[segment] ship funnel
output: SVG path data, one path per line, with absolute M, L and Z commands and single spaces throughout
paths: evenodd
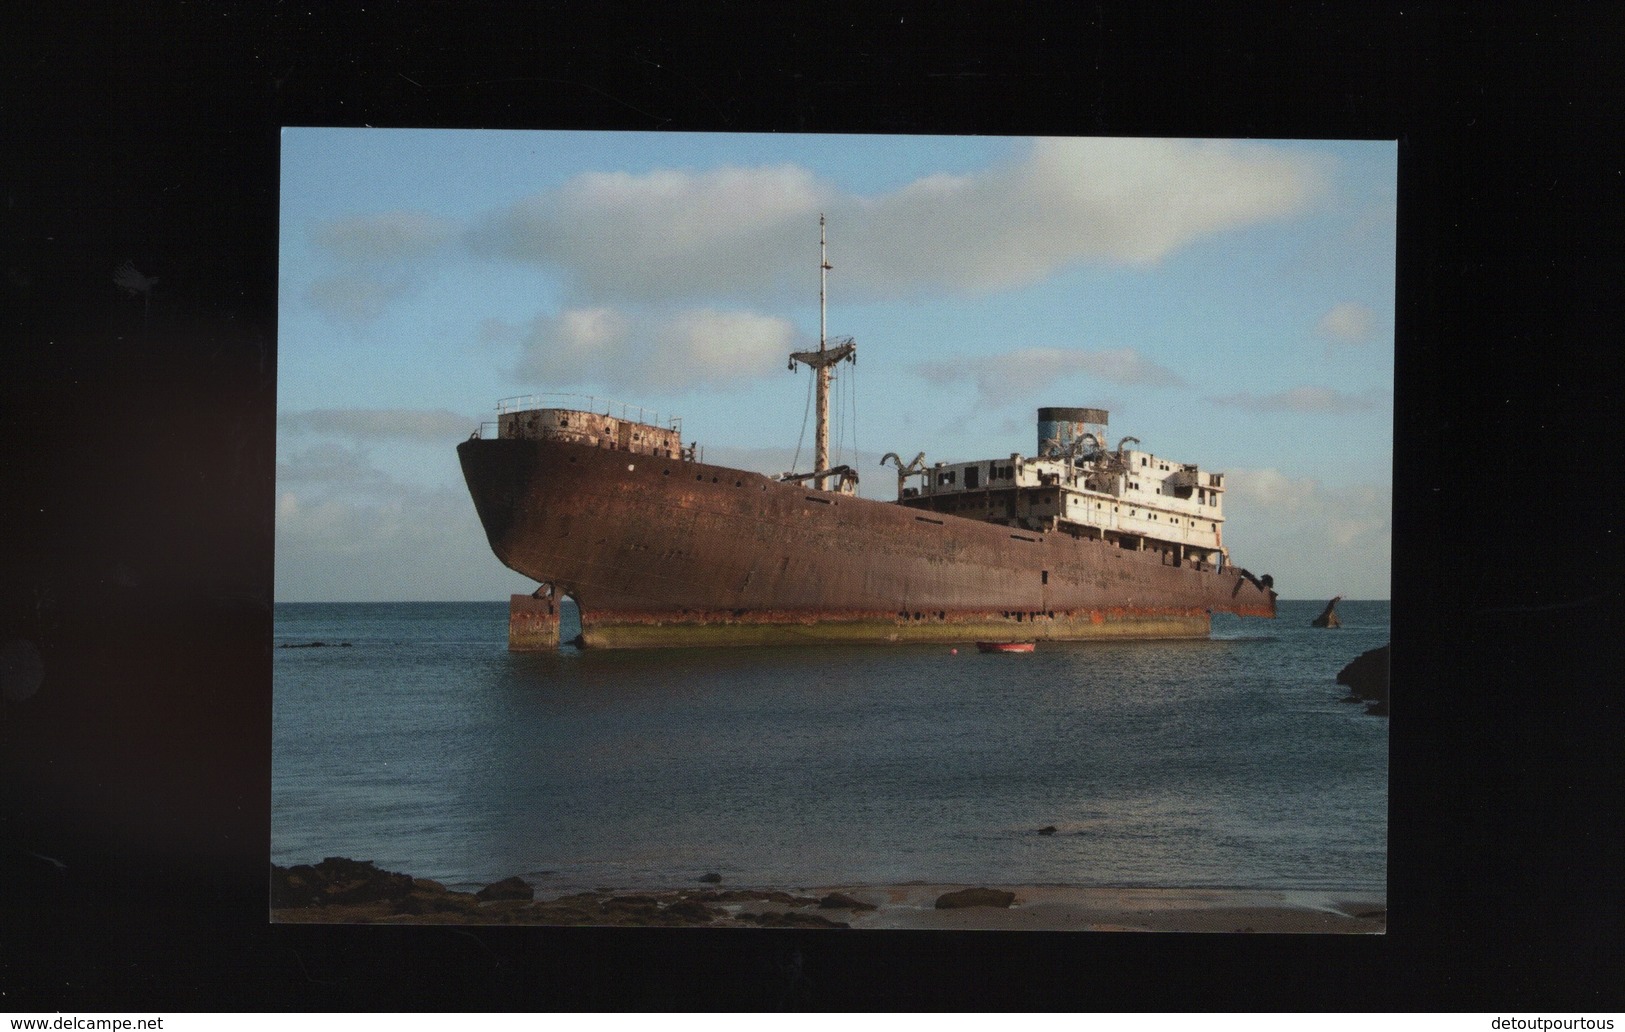
M 1067 455 L 1076 445 L 1079 449 L 1078 457 L 1087 457 L 1086 446 L 1078 443 L 1087 435 L 1093 435 L 1097 448 L 1106 438 L 1105 431 L 1108 421 L 1108 410 L 1093 408 L 1061 407 L 1046 407 L 1037 409 L 1037 457 L 1054 457 Z

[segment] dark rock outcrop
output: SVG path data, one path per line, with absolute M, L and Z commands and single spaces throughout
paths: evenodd
M 281 923 L 366 924 L 370 923 L 660 927 L 689 927 L 753 925 L 778 928 L 849 927 L 843 922 L 798 910 L 819 906 L 856 912 L 877 909 L 872 905 L 835 892 L 821 899 L 777 890 L 712 889 L 634 892 L 617 895 L 613 890 L 594 890 L 537 902 L 533 886 L 514 876 L 474 892 L 452 891 L 440 882 L 381 870 L 371 862 L 329 857 L 317 865 L 271 866 L 271 920 Z M 757 904 L 741 908 L 766 912 L 730 915 L 734 907 L 716 904 Z
M 529 901 L 534 899 L 534 888 L 516 876 L 488 885 L 475 893 L 477 899 L 488 902 L 515 900 Z
M 441 883 L 428 879 L 414 879 L 412 891 L 396 907 L 398 914 L 413 916 L 441 914 L 457 914 L 466 916 L 479 909 L 479 902 L 471 894 L 452 892 Z
M 600 908 L 606 918 L 616 919 L 615 923 L 632 923 L 651 924 L 658 923 L 661 917 L 661 907 L 652 897 L 631 895 L 623 897 L 611 897 L 600 901 Z
M 402 900 L 413 890 L 414 879 L 408 875 L 383 871 L 369 861 L 357 861 L 331 856 L 316 865 L 298 865 L 287 869 L 271 865 L 271 906 L 278 907 L 313 906 Z
M 935 901 L 935 909 L 952 909 L 983 906 L 1001 908 L 1007 908 L 1014 902 L 1015 896 L 1013 892 L 983 888 L 972 888 L 944 894 Z
M 715 884 L 721 882 L 723 877 L 718 873 L 710 872 L 701 876 L 698 880 L 703 883 Z
M 1051 836 L 1057 834 L 1057 828 L 1054 826 L 1046 826 L 1038 830 L 1037 834 L 1041 836 Z
M 878 909 L 876 905 L 861 901 L 847 894 L 839 892 L 832 892 L 818 901 L 818 907 L 822 909 L 844 909 L 856 911 L 865 911 Z
M 1351 692 L 1350 701 L 1364 701 L 1370 703 L 1367 712 L 1376 715 L 1388 715 L 1390 680 L 1390 645 L 1385 645 L 1361 654 L 1343 668 L 1336 676 L 1337 683 L 1348 686 Z
M 1341 624 L 1340 619 L 1336 611 L 1336 606 L 1343 596 L 1337 596 L 1328 602 L 1321 614 L 1312 620 L 1312 626 L 1318 628 L 1339 628 Z

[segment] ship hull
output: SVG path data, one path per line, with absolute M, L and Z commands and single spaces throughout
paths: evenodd
M 1273 617 L 1274 594 L 1241 574 L 1167 564 L 1166 557 L 1056 532 L 1042 533 L 815 490 L 724 467 L 553 440 L 472 439 L 458 446 L 460 463 L 492 550 L 506 566 L 572 597 L 580 608 L 583 645 L 604 648 L 839 642 L 969 641 L 1002 638 L 1058 640 L 1205 636 L 1213 612 Z

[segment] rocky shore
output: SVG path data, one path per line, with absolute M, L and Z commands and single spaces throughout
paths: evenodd
M 1385 902 L 1371 898 L 1330 899 L 1298 893 L 1197 889 L 1093 888 L 1053 886 L 970 887 L 916 883 L 888 886 L 849 886 L 801 892 L 754 888 L 721 888 L 713 881 L 685 889 L 650 891 L 598 889 L 538 901 L 533 887 L 519 878 L 507 878 L 474 892 L 454 892 L 439 882 L 382 870 L 369 862 L 333 857 L 315 865 L 271 866 L 271 920 L 276 923 L 367 924 L 493 924 L 558 926 L 936 929 L 1380 933 L 1386 929 Z

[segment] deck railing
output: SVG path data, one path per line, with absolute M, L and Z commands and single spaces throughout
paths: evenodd
M 601 414 L 667 428 L 681 434 L 682 417 L 666 415 L 662 423 L 662 416 L 654 410 L 610 399 L 575 393 L 549 393 L 549 394 L 517 396 L 500 400 L 497 406 L 498 415 L 540 408 L 557 408 Z

